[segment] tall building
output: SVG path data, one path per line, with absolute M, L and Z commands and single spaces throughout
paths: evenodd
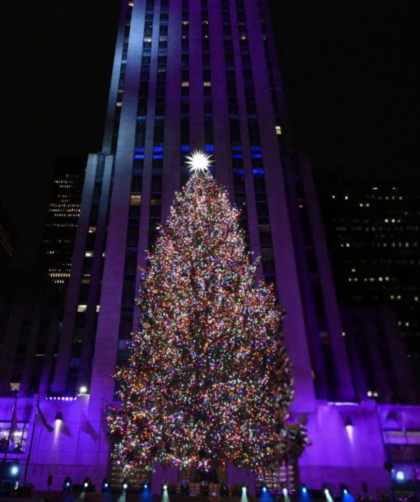
M 398 327 L 405 345 L 409 364 L 412 368 L 416 380 L 420 382 L 420 284 L 418 280 L 420 273 L 420 197 L 416 188 L 397 180 L 384 178 L 372 179 L 336 180 L 336 178 L 320 179 L 319 184 L 327 236 L 337 287 L 338 296 L 341 303 L 354 306 L 361 305 L 385 305 L 395 311 Z M 419 392 L 416 400 L 420 399 Z
M 306 156 L 286 152 L 282 140 L 288 129 L 280 74 L 267 0 L 123 0 L 117 41 L 104 140 L 101 153 L 89 155 L 63 321 L 55 366 L 48 366 L 48 389 L 33 396 L 27 386 L 19 390 L 18 420 L 28 424 L 28 436 L 34 439 L 26 480 L 45 488 L 49 474 L 54 476 L 53 487 L 60 489 L 66 475 L 77 484 L 89 475 L 98 488 L 105 476 L 114 475 L 117 469 L 110 460 L 111 445 L 106 434 L 105 404 L 114 401 L 114 381 L 110 376 L 127 361 L 130 332 L 138 326 L 134 300 L 139 286 L 138 266 L 145 266 L 145 247 L 153 245 L 158 224 L 167 218 L 175 194 L 188 178 L 184 156 L 198 148 L 214 154 L 214 175 L 230 192 L 231 200 L 242 208 L 242 223 L 247 232 L 251 251 L 263 257 L 259 273 L 274 284 L 279 300 L 287 312 L 284 324 L 285 341 L 293 364 L 296 395 L 291 417 L 305 417 L 312 443 L 299 462 L 300 481 L 320 489 L 325 481 L 338 488 L 342 482 L 359 491 L 362 481 L 369 481 L 373 488 L 386 488 L 390 479 L 383 467 L 386 458 L 383 431 L 388 429 L 389 417 L 372 398 L 360 400 L 343 333 L 318 202 Z M 177 470 L 157 468 L 151 479 L 154 492 L 160 493 L 160 480 L 177 481 Z M 229 483 L 248 483 L 252 494 L 255 479 L 248 472 L 229 467 Z M 37 399 L 46 421 L 56 426 L 52 434 L 35 421 Z M 1 417 L 10 424 L 14 400 L 1 399 Z M 407 417 L 416 416 L 418 409 L 403 407 L 397 411 Z M 412 459 L 401 467 L 409 479 L 414 471 Z M 410 383 L 403 380 L 401 394 L 409 401 Z M 27 452 L 13 454 L 23 463 L 28 461 Z M 12 362 L 16 352 L 9 350 L 8 357 Z M 279 486 L 279 477 L 271 480 Z
M 80 206 L 83 189 L 85 170 L 85 159 L 74 157 L 63 157 L 58 159 L 55 167 L 54 176 L 42 240 L 42 260 L 53 283 L 64 290 L 70 277 L 74 244 L 80 212 Z

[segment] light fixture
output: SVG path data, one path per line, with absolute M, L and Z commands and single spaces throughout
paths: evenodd
M 405 480 L 405 475 L 403 471 L 397 471 L 396 476 L 397 481 L 402 482 Z
M 70 476 L 67 476 L 64 481 L 63 486 L 63 491 L 67 491 L 68 492 L 72 490 L 72 480 Z
M 284 496 L 287 496 L 288 494 L 288 490 L 287 488 L 283 488 L 282 492 Z
M 20 472 L 20 468 L 19 465 L 13 463 L 10 469 L 10 473 L 13 477 L 17 477 L 18 476 Z
M 106 492 L 109 491 L 110 487 L 109 482 L 107 477 L 105 477 L 102 483 L 102 492 Z
M 340 483 L 340 490 L 343 496 L 344 495 L 348 495 L 349 493 L 348 487 L 344 483 Z
M 80 389 L 80 394 L 87 394 L 88 390 L 86 386 L 82 386 Z

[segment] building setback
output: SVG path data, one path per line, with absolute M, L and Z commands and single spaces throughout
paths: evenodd
M 359 491 L 362 481 L 369 481 L 373 488 L 386 488 L 390 478 L 382 466 L 386 458 L 382 431 L 389 417 L 385 412 L 378 421 L 378 406 L 372 398 L 359 399 L 345 343 L 319 208 L 307 157 L 286 152 L 282 140 L 288 129 L 280 74 L 267 0 L 123 0 L 111 84 L 104 140 L 101 153 L 89 155 L 87 166 L 63 322 L 55 365 L 46 391 L 33 396 L 26 387 L 19 394 L 18 420 L 28 423 L 28 438 L 36 427 L 27 480 L 44 489 L 49 474 L 54 476 L 54 487 L 60 489 L 66 475 L 79 484 L 89 475 L 98 488 L 105 477 L 113 474 L 105 417 L 105 404 L 114 401 L 114 382 L 110 375 L 127 361 L 130 332 L 138 326 L 134 302 L 139 286 L 138 266 L 145 266 L 145 247 L 153 245 L 158 224 L 167 218 L 174 195 L 188 179 L 184 156 L 198 148 L 214 155 L 214 176 L 228 189 L 232 202 L 242 207 L 242 223 L 248 234 L 250 250 L 263 258 L 259 273 L 275 285 L 276 293 L 287 314 L 284 324 L 285 339 L 294 369 L 296 396 L 291 416 L 306 416 L 311 443 L 300 462 L 300 480 L 319 489 L 325 481 L 336 487 L 342 482 Z M 152 478 L 152 489 L 160 494 L 160 479 L 177 480 L 177 471 L 157 469 Z M 253 492 L 253 477 L 241 470 L 229 468 L 229 483 L 247 482 Z M 47 421 L 56 425 L 52 434 L 34 420 L 38 399 Z M 13 400 L 4 398 L 0 407 L 4 421 L 12 414 Z M 27 452 L 12 454 L 26 463 Z M 415 408 L 403 409 L 403 414 L 415 413 Z

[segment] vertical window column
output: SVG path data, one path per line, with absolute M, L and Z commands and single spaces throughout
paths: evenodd
M 203 84 L 202 35 L 201 2 L 196 0 L 189 0 L 189 85 L 190 107 L 189 113 L 190 121 L 190 144 L 191 150 L 199 149 L 203 149 L 205 144 L 204 123 L 204 107 Z
M 184 46 L 187 47 L 185 51 L 188 57 L 188 24 L 184 25 L 184 21 L 188 22 L 188 0 L 183 0 L 181 11 L 178 3 L 170 2 L 168 8 L 167 45 L 168 56 L 167 54 L 166 79 L 171 84 L 166 87 L 165 105 L 164 156 L 163 167 L 162 208 L 162 218 L 167 219 L 175 192 L 180 187 L 181 155 L 180 151 L 181 137 L 181 131 L 184 127 L 181 122 L 181 106 L 185 107 L 183 95 L 181 99 L 181 87 L 185 73 L 187 84 L 189 79 L 188 68 L 184 69 Z M 188 95 L 185 99 L 187 109 L 186 113 L 188 117 Z M 189 133 L 188 121 L 186 129 Z

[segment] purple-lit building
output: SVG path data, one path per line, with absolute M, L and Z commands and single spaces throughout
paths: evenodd
M 18 393 L 18 424 L 33 441 L 32 454 L 28 463 L 28 450 L 9 453 L 9 458 L 19 458 L 22 466 L 28 465 L 26 480 L 44 489 L 49 475 L 54 475 L 53 488 L 60 489 L 67 475 L 77 484 L 89 475 L 98 489 L 105 477 L 117 480 L 118 470 L 111 462 L 104 409 L 114 398 L 114 381 L 110 376 L 127 361 L 130 334 L 137 324 L 134 302 L 139 285 L 138 265 L 145 266 L 145 248 L 154 243 L 157 225 L 167 217 L 175 194 L 189 177 L 184 158 L 189 152 L 200 148 L 214 155 L 214 177 L 228 189 L 232 200 L 242 208 L 242 223 L 248 234 L 250 249 L 262 258 L 260 274 L 275 285 L 279 300 L 287 312 L 283 328 L 294 371 L 296 397 L 292 411 L 293 419 L 305 415 L 312 443 L 299 462 L 299 481 L 317 489 L 327 482 L 334 491 L 343 482 L 357 493 L 365 480 L 372 490 L 388 489 L 391 477 L 384 467 L 388 442 L 404 440 L 408 450 L 420 440 L 419 409 L 395 395 L 392 403 L 380 404 L 360 391 L 364 377 L 362 368 L 356 379 L 341 321 L 317 199 L 307 157 L 285 151 L 288 127 L 284 98 L 267 0 L 134 0 L 123 0 L 102 152 L 89 155 L 62 329 L 45 386 L 35 396 L 25 389 Z M 5 382 L 0 403 L 0 419 L 10 424 L 14 401 Z M 153 489 L 160 493 L 160 479 L 177 480 L 177 471 L 158 468 L 152 479 Z M 253 483 L 251 474 L 230 467 L 229 483 Z M 415 453 L 400 467 L 407 479 L 416 477 Z M 37 400 L 47 422 L 55 427 L 51 434 L 35 416 Z M 404 416 L 414 434 L 401 436 L 404 425 L 394 417 Z M 400 384 L 409 388 L 409 377 Z

